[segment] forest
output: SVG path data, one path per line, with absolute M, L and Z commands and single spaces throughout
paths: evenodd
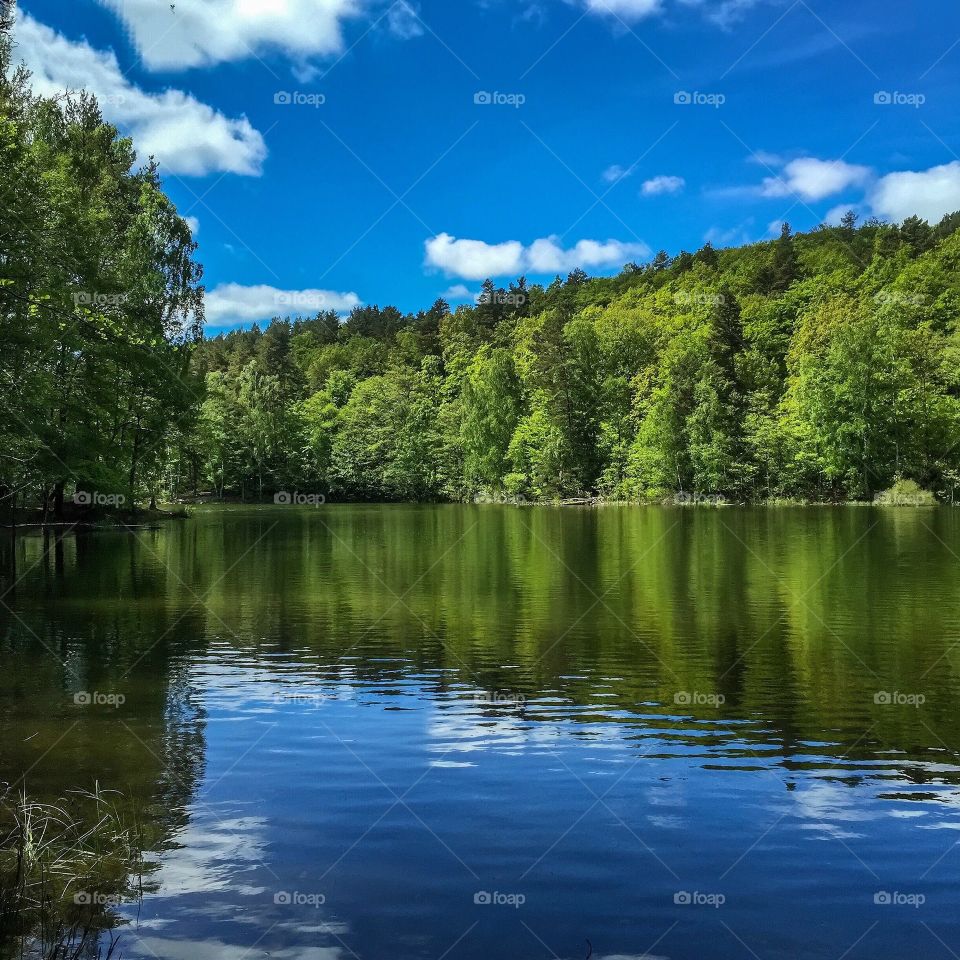
M 647 264 L 628 263 L 617 276 L 591 278 L 579 270 L 543 286 L 519 277 L 504 289 L 487 280 L 473 303 L 452 307 L 442 299 L 413 314 L 375 305 L 359 305 L 346 317 L 333 313 L 275 318 L 267 325 L 204 339 L 202 272 L 188 225 L 165 194 L 154 163 L 139 164 L 131 143 L 106 122 L 90 96 L 36 98 L 4 46 L 0 90 L 0 239 L 0 384 L 0 516 L 19 507 L 59 518 L 78 490 L 132 505 L 198 497 L 263 500 L 290 490 L 339 501 L 544 501 L 584 496 L 639 503 L 686 497 L 728 501 L 866 501 L 903 480 L 951 502 L 960 483 L 960 232 L 960 213 L 932 225 L 915 217 L 897 225 L 846 215 L 840 224 L 795 234 L 786 223 L 776 238 L 736 248 L 659 253 Z

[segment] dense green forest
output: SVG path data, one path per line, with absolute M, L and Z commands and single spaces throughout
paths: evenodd
M 847 216 L 841 224 L 795 235 L 785 224 L 778 239 L 734 249 L 659 254 L 646 265 L 627 264 L 618 276 L 591 279 L 579 270 L 544 287 L 519 279 L 504 290 L 486 281 L 476 303 L 452 308 L 442 300 L 415 314 L 365 304 L 349 313 L 275 319 L 267 326 L 204 340 L 201 274 L 189 228 L 165 195 L 153 164 L 139 167 L 131 144 L 105 122 L 92 98 L 35 99 L 25 73 L 13 71 L 5 48 L 0 101 L 3 201 L 0 210 L 0 377 L 4 399 L 0 423 L 0 504 L 40 507 L 56 516 L 75 490 L 104 492 L 140 502 L 206 493 L 254 500 L 294 490 L 339 499 L 406 500 L 496 498 L 552 499 L 585 494 L 650 502 L 683 493 L 744 501 L 777 498 L 824 500 L 868 499 L 904 478 L 951 501 L 960 482 L 960 233 L 960 213 L 932 226 L 916 218 L 894 225 Z
M 0 514 L 8 514 L 14 504 L 39 504 L 61 515 L 65 495 L 77 490 L 153 494 L 174 441 L 192 429 L 202 397 L 202 382 L 193 383 L 190 348 L 201 336 L 203 296 L 190 230 L 163 191 L 154 164 L 137 168 L 132 143 L 104 121 L 95 100 L 86 96 L 47 99 L 31 96 L 27 72 L 10 68 L 9 20 L 0 39 L 0 393 Z

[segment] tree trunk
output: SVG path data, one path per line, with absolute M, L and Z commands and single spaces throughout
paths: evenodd
M 54 516 L 57 521 L 62 521 L 64 518 L 63 510 L 64 500 L 64 488 L 65 484 L 63 480 L 58 480 L 55 485 L 53 494 L 54 498 Z

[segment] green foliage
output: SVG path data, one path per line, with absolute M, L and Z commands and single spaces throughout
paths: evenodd
M 591 280 L 578 272 L 545 288 L 520 282 L 506 291 L 485 282 L 476 307 L 460 306 L 454 313 L 440 300 L 428 312 L 405 316 L 378 307 L 356 311 L 334 330 L 330 316 L 281 321 L 198 345 L 193 359 L 197 371 L 217 371 L 201 419 L 210 487 L 253 496 L 293 476 L 346 498 L 390 499 L 465 498 L 506 495 L 548 500 L 595 492 L 614 499 L 653 500 L 678 493 L 714 495 L 739 502 L 765 498 L 868 499 L 902 477 L 950 499 L 957 489 L 960 439 L 958 217 L 932 228 L 910 220 L 900 228 L 846 218 L 841 226 L 795 235 L 786 225 L 773 243 L 657 258 L 648 268 L 628 265 L 618 277 Z M 232 427 L 211 431 L 213 409 L 224 407 L 223 386 L 231 383 Z
M 131 143 L 103 120 L 95 100 L 86 95 L 49 99 L 32 97 L 25 70 L 9 71 L 8 38 L 0 36 L 0 152 L 5 198 L 0 208 L 0 389 L 7 401 L 0 406 L 0 515 L 6 516 L 15 501 L 39 503 L 62 515 L 65 494 L 76 488 L 124 496 L 130 501 L 157 493 L 172 447 L 194 422 L 202 387 L 190 369 L 190 347 L 202 330 L 203 300 L 190 230 L 163 192 L 153 164 L 137 169 Z

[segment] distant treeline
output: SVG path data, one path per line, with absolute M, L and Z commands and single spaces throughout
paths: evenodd
M 164 195 L 153 166 L 135 171 L 132 145 L 102 120 L 94 100 L 35 99 L 4 62 L 0 115 L 4 201 L 0 208 L 0 386 L 0 503 L 43 504 L 55 515 L 75 490 L 142 500 L 204 492 L 255 499 L 293 490 L 345 499 L 416 500 L 500 497 L 547 499 L 587 494 L 645 502 L 682 492 L 739 501 L 779 498 L 826 500 L 867 499 L 904 478 L 949 500 L 960 483 L 960 234 L 960 213 L 932 226 L 914 217 L 899 226 L 847 217 L 839 224 L 796 235 L 785 225 L 778 239 L 735 249 L 659 254 L 647 265 L 628 264 L 616 277 L 591 279 L 579 270 L 544 287 L 520 279 L 504 290 L 486 281 L 476 303 L 452 308 L 442 300 L 413 315 L 391 307 L 359 306 L 346 319 L 325 311 L 203 341 L 201 277 L 188 227 Z
M 659 255 L 647 266 L 629 265 L 615 278 L 591 279 L 578 271 L 543 288 L 520 281 L 503 290 L 485 282 L 478 303 L 451 310 L 443 300 L 414 315 L 375 306 L 356 307 L 343 323 L 333 312 L 236 332 L 195 345 L 192 368 L 207 382 L 197 430 L 176 467 L 176 487 L 258 497 L 280 490 L 332 491 L 338 497 L 389 500 L 510 496 L 538 499 L 593 493 L 624 500 L 654 500 L 682 491 L 718 495 L 734 501 L 780 498 L 827 500 L 865 499 L 905 478 L 949 498 L 960 481 L 960 338 L 960 215 L 951 215 L 934 227 L 914 217 L 898 227 L 873 221 L 858 227 L 852 213 L 839 225 L 796 235 L 785 225 L 779 239 L 735 249 Z

